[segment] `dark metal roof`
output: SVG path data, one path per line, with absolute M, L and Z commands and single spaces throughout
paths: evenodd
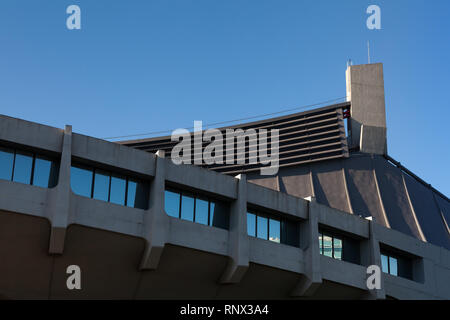
M 325 160 L 348 157 L 348 149 L 343 118 L 343 110 L 350 108 L 350 101 L 317 109 L 259 121 L 232 126 L 219 128 L 223 135 L 227 129 L 268 129 L 279 129 L 279 167 L 285 167 Z M 152 138 L 117 142 L 127 146 L 153 153 L 159 150 L 164 150 L 169 158 L 172 149 L 179 141 L 172 141 L 170 136 Z M 231 174 L 256 171 L 260 169 L 262 164 L 249 164 L 249 142 L 246 140 L 245 157 L 245 164 L 217 164 L 209 165 L 203 164 L 202 166 L 216 171 Z M 194 154 L 200 151 L 194 149 L 193 138 L 191 142 L 193 151 L 191 154 L 193 164 Z M 244 151 L 234 143 L 235 155 Z M 210 143 L 204 141 L 201 152 Z

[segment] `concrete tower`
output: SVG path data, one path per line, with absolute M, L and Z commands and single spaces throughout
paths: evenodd
M 383 155 L 387 153 L 385 98 L 384 91 L 383 65 L 380 63 L 372 64 L 348 66 L 346 73 L 347 100 L 351 101 L 351 116 L 349 124 L 349 146 L 352 148 L 359 147 L 361 152 L 377 154 Z

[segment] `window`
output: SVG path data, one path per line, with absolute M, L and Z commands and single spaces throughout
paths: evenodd
M 148 205 L 148 184 L 129 177 L 124 176 L 104 170 L 93 168 L 76 164 L 71 167 L 71 186 L 72 190 L 75 194 L 120 205 L 142 209 L 146 209 Z
M 258 238 L 268 240 L 268 219 L 264 217 L 258 216 L 257 217 L 257 236 Z
M 321 232 L 319 232 L 319 246 L 320 254 L 339 260 L 342 260 L 343 256 L 343 242 L 341 238 L 334 236 Z
M 256 236 L 256 215 L 251 213 L 247 213 L 247 232 L 249 236 L 257 237 Z
M 390 274 L 394 276 L 398 276 L 398 262 L 397 258 L 385 254 L 381 254 L 382 271 L 385 273 L 386 273 Z
M 12 181 L 41 187 L 50 188 L 56 186 L 58 174 L 58 166 L 57 162 L 49 158 L 34 153 L 0 147 L 0 179 Z
M 205 225 L 219 227 L 219 228 L 228 229 L 228 205 L 220 201 L 213 200 L 202 195 L 199 195 L 188 192 L 171 189 L 167 189 L 165 192 L 165 210 L 168 215 L 172 217 L 181 219 Z
M 13 169 L 14 157 L 14 151 L 9 149 L 4 148 L 0 148 L 0 179 L 9 180 L 13 179 L 12 178 Z
M 272 216 L 264 214 L 252 212 L 247 212 L 247 234 L 250 236 L 279 243 L 282 243 L 294 246 L 298 246 L 298 229 L 296 223 Z
M 113 203 L 121 205 L 125 205 L 126 193 L 126 178 L 115 175 L 111 175 L 110 196 L 110 202 Z

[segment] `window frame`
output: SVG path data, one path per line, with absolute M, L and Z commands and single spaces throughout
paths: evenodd
M 139 183 L 146 184 L 147 182 L 141 179 L 140 179 L 107 169 L 105 169 L 98 167 L 87 165 L 83 163 L 77 162 L 72 161 L 71 168 L 75 167 L 79 169 L 89 171 L 92 173 L 90 191 L 90 196 L 88 197 L 77 193 L 73 191 L 72 186 L 71 187 L 72 192 L 80 196 L 109 203 L 116 205 L 137 209 L 146 210 L 146 208 L 136 207 L 134 202 L 133 206 L 129 206 L 128 202 L 129 200 L 129 183 L 132 182 L 136 184 L 135 197 L 136 197 Z M 114 202 L 111 202 L 111 185 L 113 177 L 125 180 L 124 200 L 124 204 L 118 204 Z M 95 184 L 96 177 L 97 171 L 101 171 L 103 175 L 107 177 L 108 181 L 107 200 L 100 199 L 94 198 Z
M 2 179 L 2 180 L 24 184 L 42 188 L 54 188 L 58 184 L 59 180 L 59 170 L 60 162 L 56 158 L 56 156 L 49 156 L 48 153 L 31 150 L 27 148 L 20 148 L 0 145 L 1 148 L 7 151 L 10 151 L 12 155 L 12 162 L 11 171 L 9 179 Z M 36 161 L 37 158 L 49 161 L 52 165 L 56 165 L 57 170 L 56 173 L 55 185 L 50 184 L 51 178 L 51 169 L 49 174 L 49 181 L 46 187 L 39 186 L 34 184 L 34 180 Z M 31 164 L 30 177 L 26 183 L 14 180 L 16 169 L 16 163 L 17 153 L 31 158 Z
M 270 241 L 276 243 L 284 244 L 284 236 L 282 230 L 282 224 L 284 219 L 281 217 L 276 217 L 276 216 L 260 212 L 256 210 L 250 209 L 248 209 L 246 213 L 247 224 L 248 222 L 248 214 L 251 214 L 255 216 L 255 225 L 254 236 L 249 234 L 248 231 L 248 225 L 247 228 L 247 235 L 258 239 Z M 279 229 L 278 231 L 280 236 L 280 240 L 279 242 L 272 240 L 270 240 L 270 220 L 278 221 L 279 225 Z M 258 236 L 258 218 L 263 218 L 267 219 L 267 236 L 266 238 L 262 238 Z
M 177 217 L 170 215 L 165 211 L 166 214 L 171 217 L 180 219 L 181 220 L 188 221 L 202 225 L 210 227 L 214 227 L 212 217 L 213 219 L 212 210 L 212 204 L 216 205 L 220 201 L 204 194 L 197 193 L 194 191 L 190 191 L 178 189 L 170 186 L 166 186 L 164 192 L 171 192 L 177 194 L 179 197 L 179 204 Z M 191 220 L 181 218 L 182 208 L 182 202 L 183 196 L 192 198 L 194 200 L 193 211 L 193 219 Z M 207 201 L 208 205 L 207 224 L 196 221 L 197 200 Z M 217 227 L 220 228 L 222 227 Z
M 321 230 L 319 230 L 319 250 L 321 255 L 331 258 L 336 260 L 345 261 L 343 258 L 344 254 L 343 237 L 336 235 L 332 235 L 334 234 Z M 326 236 L 330 238 L 331 238 L 331 246 L 332 250 L 331 257 L 328 256 L 324 254 L 324 237 Z M 341 243 L 341 257 L 336 259 L 335 254 L 335 241 L 336 239 L 340 241 Z
M 399 277 L 399 272 L 398 267 L 399 263 L 399 259 L 398 257 L 384 251 L 381 251 L 380 254 L 381 261 L 384 255 L 387 259 L 387 268 L 388 268 L 387 272 L 382 271 L 387 274 L 394 276 Z M 396 262 L 397 267 L 396 268 L 397 273 L 395 274 L 391 273 L 391 259 L 395 260 Z M 381 268 L 382 270 L 382 265 Z

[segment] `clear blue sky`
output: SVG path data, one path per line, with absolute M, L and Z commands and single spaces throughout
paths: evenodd
M 450 90 L 450 1 L 365 1 L 185 0 L 151 0 L 147 1 L 103 0 L 78 1 L 54 0 L 1 0 L 0 5 L 0 113 L 62 128 L 66 124 L 72 124 L 75 132 L 103 138 L 193 126 L 193 119 L 210 123 L 277 111 L 345 96 L 345 67 L 349 57 L 356 64 L 367 63 L 367 39 L 371 42 L 372 62 L 384 62 L 389 154 L 446 195 L 450 195 L 450 105 L 448 97 Z M 366 8 L 371 4 L 380 5 L 382 15 L 382 30 L 375 31 L 366 29 Z M 65 9 L 73 3 L 81 7 L 81 30 L 67 30 Z

